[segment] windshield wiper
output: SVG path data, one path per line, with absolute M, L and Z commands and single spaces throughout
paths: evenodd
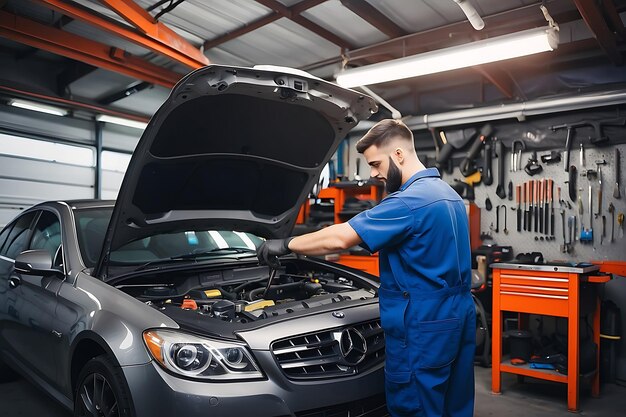
M 236 247 L 229 247 L 225 248 L 216 248 L 206 251 L 202 251 L 191 253 L 174 256 L 168 259 L 174 260 L 185 259 L 195 259 L 201 257 L 218 255 L 219 256 L 229 253 L 256 255 L 256 251 L 255 249 Z
M 176 262 L 193 260 L 204 257 L 223 257 L 228 254 L 245 254 L 247 257 L 256 256 L 256 250 L 247 248 L 228 247 L 230 248 L 217 248 L 206 251 L 198 251 L 200 252 L 177 255 L 167 258 L 150 261 L 143 264 L 133 270 L 135 272 L 144 270 L 149 267 L 157 265 L 167 264 L 173 261 Z M 234 259 L 230 257 L 227 259 Z

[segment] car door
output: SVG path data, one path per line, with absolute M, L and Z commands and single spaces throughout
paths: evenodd
M 11 358 L 20 357 L 18 347 L 21 343 L 20 329 L 24 327 L 25 313 L 20 312 L 22 304 L 21 290 L 9 283 L 17 278 L 14 269 L 14 260 L 17 255 L 27 248 L 32 230 L 31 226 L 40 212 L 32 211 L 23 214 L 7 226 L 0 234 L 0 347 L 4 356 L 8 354 Z
M 14 293 L 16 308 L 19 318 L 16 322 L 15 330 L 11 342 L 14 352 L 23 365 L 28 364 L 29 369 L 49 382 L 55 382 L 57 360 L 53 357 L 53 352 L 58 350 L 59 340 L 61 336 L 53 327 L 57 301 L 56 300 L 57 293 L 64 278 L 56 275 L 44 276 L 22 274 L 14 270 L 11 275 L 19 284 L 9 290 Z M 52 211 L 42 210 L 36 221 L 25 249 L 35 249 L 46 250 L 50 255 L 51 260 L 55 258 L 61 246 L 61 234 L 60 221 Z

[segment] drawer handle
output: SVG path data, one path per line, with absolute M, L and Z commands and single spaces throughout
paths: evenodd
M 508 289 L 514 289 L 518 288 L 521 289 L 521 288 L 525 289 L 541 291 L 552 292 L 559 292 L 567 294 L 568 293 L 568 289 L 558 288 L 544 287 L 530 286 L 525 285 L 505 284 L 501 284 L 500 287 L 504 289 L 505 287 Z
M 565 278 L 556 278 L 538 277 L 534 277 L 517 275 L 501 274 L 500 277 L 503 278 L 515 279 L 530 280 L 541 281 L 554 282 L 565 283 L 569 282 L 569 279 Z
M 569 296 L 548 295 L 537 294 L 529 293 L 525 293 L 509 291 L 501 291 L 500 294 L 503 295 L 514 295 L 523 296 L 534 297 L 547 298 L 556 299 L 567 300 Z

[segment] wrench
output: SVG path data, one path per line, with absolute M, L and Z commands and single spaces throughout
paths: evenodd
M 504 209 L 504 227 L 503 232 L 506 234 L 504 235 L 508 235 L 509 232 L 507 226 L 507 207 L 504 205 L 499 206 Z

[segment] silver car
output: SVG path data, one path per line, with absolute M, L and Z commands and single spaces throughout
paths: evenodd
M 294 70 L 210 66 L 189 74 L 176 87 L 146 128 L 127 170 L 117 201 L 59 201 L 42 203 L 23 212 L 0 232 L 0 378 L 8 378 L 10 368 L 25 376 L 79 416 L 375 416 L 386 415 L 383 383 L 384 337 L 380 326 L 377 297 L 378 284 L 367 274 L 315 258 L 286 256 L 275 270 L 259 264 L 254 250 L 263 239 L 291 234 L 300 207 L 335 149 L 349 130 L 377 109 L 371 98 Z

